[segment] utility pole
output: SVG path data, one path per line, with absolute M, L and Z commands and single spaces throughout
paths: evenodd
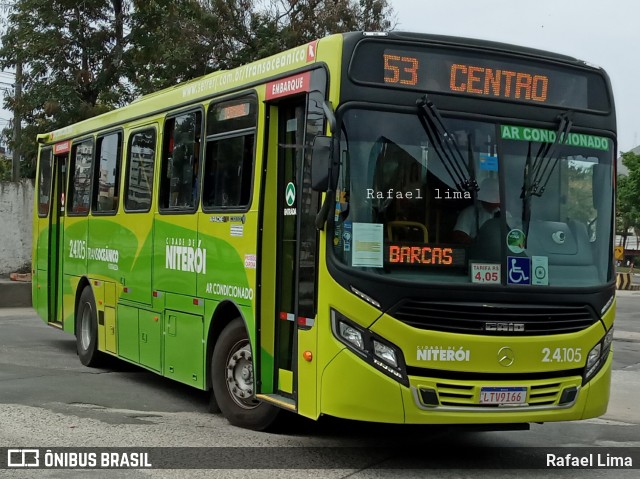
M 14 122 L 13 141 L 14 145 L 13 158 L 12 181 L 16 182 L 20 180 L 20 166 L 21 154 L 20 149 L 21 127 L 21 113 L 20 115 L 21 103 L 22 77 L 22 64 L 19 60 L 16 65 L 14 95 Z

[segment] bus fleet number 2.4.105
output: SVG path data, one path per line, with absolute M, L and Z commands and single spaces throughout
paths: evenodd
M 545 347 L 542 350 L 543 357 L 541 362 L 581 362 L 582 358 L 582 348 L 553 348 L 553 349 Z

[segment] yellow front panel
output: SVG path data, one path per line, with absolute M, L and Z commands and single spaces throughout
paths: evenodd
M 297 400 L 298 412 L 303 415 L 312 418 L 317 418 L 318 414 L 316 380 L 317 382 L 317 367 L 318 363 L 317 354 L 317 334 L 318 328 L 315 326 L 308 330 L 298 330 L 298 354 L 297 361 L 298 385 L 297 389 L 298 393 Z M 304 359 L 303 354 L 308 351 L 312 356 L 310 362 Z
M 287 393 L 292 394 L 293 390 L 293 375 L 292 371 L 280 369 L 278 371 L 278 384 L 280 390 Z
M 404 423 L 404 409 L 400 384 L 364 363 L 360 358 L 350 351 L 344 350 L 325 368 L 322 377 L 321 404 L 321 411 L 332 416 L 367 421 L 394 423 Z

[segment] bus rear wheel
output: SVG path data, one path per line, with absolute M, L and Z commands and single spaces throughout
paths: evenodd
M 76 339 L 78 355 L 82 364 L 91 367 L 96 367 L 100 364 L 103 357 L 102 353 L 98 350 L 97 339 L 97 314 L 94 297 L 90 287 L 86 286 L 82 291 L 76 312 L 75 324 L 76 328 Z
M 261 431 L 270 427 L 275 421 L 279 413 L 279 409 L 269 404 L 260 401 L 255 398 L 252 352 L 244 325 L 240 318 L 236 318 L 224 328 L 217 341 L 212 355 L 211 366 L 211 373 L 212 385 L 219 408 L 230 423 L 236 426 Z

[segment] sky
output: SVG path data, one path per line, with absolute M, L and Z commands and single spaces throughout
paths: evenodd
M 536 0 L 532 1 L 508 0 L 388 0 L 396 14 L 398 23 L 395 30 L 458 36 L 498 41 L 565 54 L 603 68 L 608 74 L 612 82 L 618 129 L 618 148 L 621 153 L 640 145 L 640 0 Z

